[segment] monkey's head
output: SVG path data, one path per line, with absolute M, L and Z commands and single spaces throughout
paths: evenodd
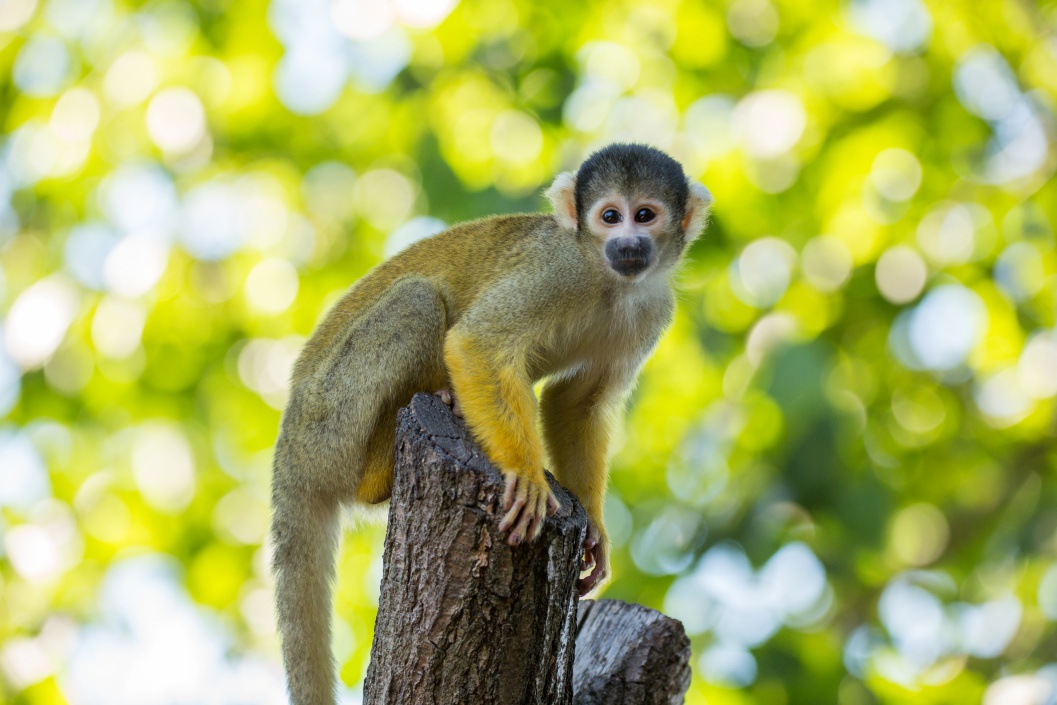
M 659 150 L 642 144 L 611 144 L 592 154 L 575 173 L 561 173 L 547 191 L 560 225 L 595 245 L 611 271 L 624 280 L 639 281 L 653 271 L 668 270 L 677 263 L 687 244 L 697 237 L 703 227 L 713 200 L 708 188 L 687 178 L 678 162 Z

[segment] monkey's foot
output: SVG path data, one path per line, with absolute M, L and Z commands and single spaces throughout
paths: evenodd
M 588 574 L 579 579 L 577 585 L 579 596 L 583 597 L 596 588 L 606 582 L 609 576 L 608 553 L 608 542 L 602 535 L 594 521 L 589 518 L 587 530 L 583 547 L 583 555 L 581 563 L 581 571 Z
M 523 543 L 526 539 L 535 540 L 541 533 L 545 517 L 552 516 L 559 508 L 559 502 L 550 489 L 545 479 L 540 483 L 513 472 L 504 472 L 506 485 L 504 495 L 504 508 L 507 512 L 499 525 L 501 532 L 510 529 L 507 540 L 509 545 L 513 546 Z
M 440 389 L 433 393 L 440 398 L 443 403 L 450 407 L 452 411 L 457 417 L 462 418 L 463 416 L 461 408 L 452 390 L 448 389 Z

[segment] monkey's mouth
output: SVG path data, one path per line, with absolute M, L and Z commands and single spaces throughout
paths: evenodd
M 640 258 L 627 258 L 614 260 L 610 260 L 610 265 L 613 270 L 619 274 L 630 277 L 636 276 L 646 270 L 649 266 L 650 262 L 649 258 L 642 257 Z

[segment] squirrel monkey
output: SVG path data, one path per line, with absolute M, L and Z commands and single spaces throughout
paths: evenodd
M 686 178 L 680 164 L 656 148 L 615 143 L 591 155 L 575 173 L 561 173 L 546 192 L 556 212 L 493 217 L 456 226 L 418 243 L 375 268 L 349 290 L 312 334 L 294 367 L 290 400 L 282 418 L 274 459 L 272 531 L 278 614 L 283 653 L 293 705 L 332 705 L 335 679 L 330 649 L 331 588 L 339 536 L 339 505 L 387 501 L 392 489 L 396 411 L 416 392 L 442 390 L 445 401 L 457 401 L 471 432 L 507 480 L 501 524 L 512 546 L 539 536 L 545 518 L 559 507 L 544 477 L 545 454 L 558 481 L 578 497 L 590 518 L 579 590 L 583 595 L 598 585 L 608 574 L 608 547 L 602 514 L 611 432 L 636 375 L 672 318 L 674 303 L 670 280 L 685 249 L 703 227 L 713 198 L 707 188 Z M 532 383 L 548 379 L 538 403 Z M 537 430 L 537 406 L 541 415 L 542 441 Z

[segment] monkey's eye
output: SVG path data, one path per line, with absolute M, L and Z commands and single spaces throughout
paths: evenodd
M 607 209 L 602 214 L 602 220 L 608 224 L 615 224 L 621 222 L 622 218 L 619 212 L 614 209 Z
M 635 216 L 636 223 L 647 223 L 651 221 L 656 217 L 654 212 L 647 208 L 643 208 L 638 210 Z

